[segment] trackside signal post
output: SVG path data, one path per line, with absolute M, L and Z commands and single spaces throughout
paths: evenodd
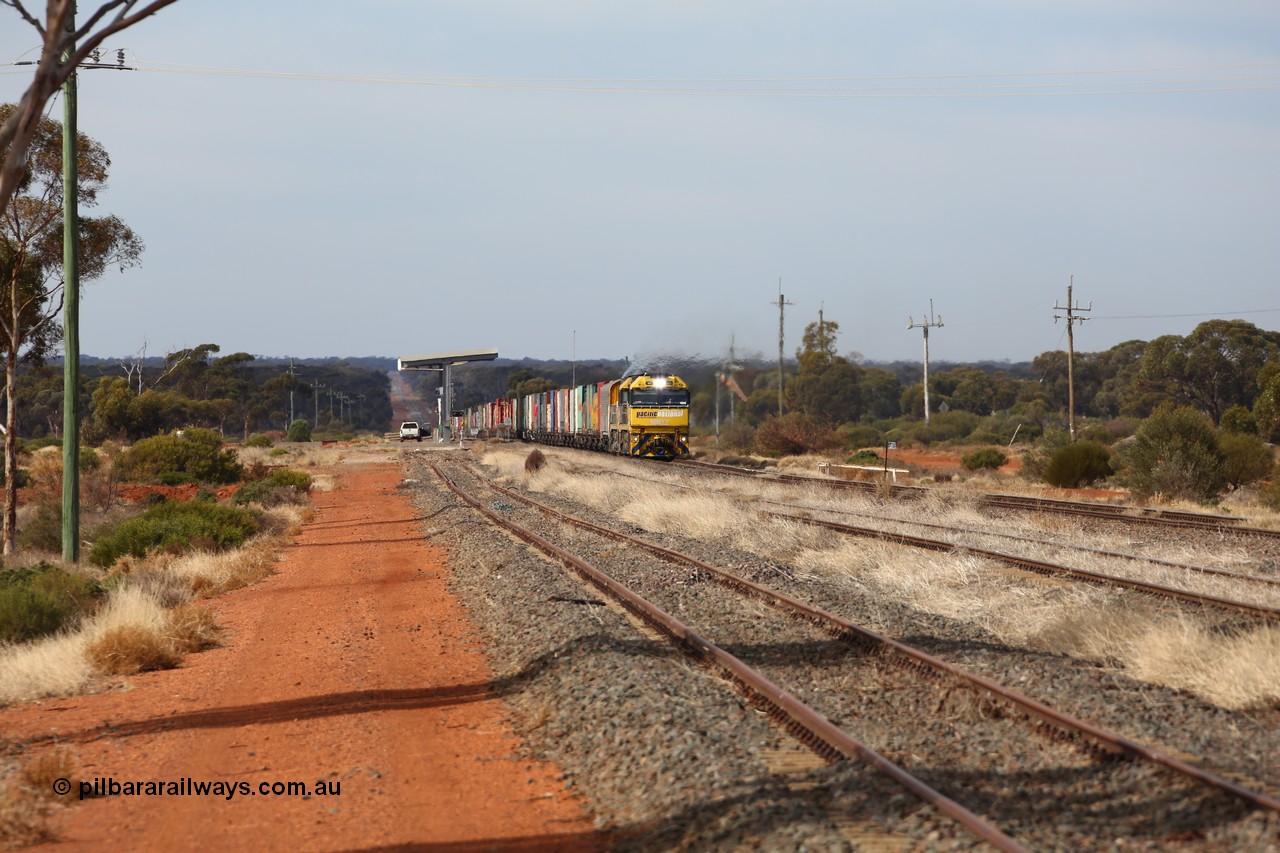
M 452 366 L 481 361 L 490 361 L 497 358 L 499 352 L 495 349 L 450 352 L 426 355 L 403 356 L 398 359 L 398 370 L 402 372 L 409 371 L 437 371 L 441 373 L 441 393 L 437 434 L 437 441 L 447 441 L 452 438 L 450 424 L 453 408 L 451 370 Z

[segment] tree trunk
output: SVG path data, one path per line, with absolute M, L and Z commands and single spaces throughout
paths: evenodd
M 10 345 L 5 364 L 6 408 L 4 447 L 5 503 L 3 525 L 3 554 L 7 556 L 16 553 L 16 524 L 18 479 L 17 472 L 17 414 L 16 391 L 17 354 Z

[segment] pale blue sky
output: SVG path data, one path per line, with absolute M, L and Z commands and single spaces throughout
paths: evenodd
M 147 242 L 142 267 L 89 284 L 83 308 L 82 352 L 107 357 L 208 343 L 270 356 L 395 355 L 495 346 L 506 357 L 571 358 L 613 358 L 675 351 L 716 357 L 735 335 L 739 351 L 776 354 L 778 278 L 787 297 L 787 354 L 820 309 L 840 326 L 839 349 L 879 360 L 920 358 L 921 334 L 905 327 L 933 304 L 947 325 L 929 337 L 933 360 L 1024 359 L 1066 345 L 1052 306 L 1065 301 L 1068 276 L 1095 318 L 1077 330 L 1077 350 L 1101 350 L 1124 340 L 1186 333 L 1209 316 L 1236 317 L 1280 329 L 1280 6 L 1273 2 L 647 2 L 256 2 L 184 0 L 115 40 L 145 72 L 81 74 L 80 126 L 112 153 L 112 181 L 101 208 L 127 220 Z M 0 62 L 15 59 L 36 40 L 8 9 L 0 9 Z M 0 99 L 15 100 L 29 73 L 0 68 Z M 176 73 L 175 65 L 285 74 L 283 78 Z

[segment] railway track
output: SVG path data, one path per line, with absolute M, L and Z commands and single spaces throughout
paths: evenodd
M 990 509 L 1023 512 L 1059 514 L 1110 520 L 1127 524 L 1229 533 L 1237 536 L 1280 540 L 1280 530 L 1246 526 L 1247 517 L 1194 512 L 1155 507 L 1110 504 L 1001 494 L 987 494 L 982 497 L 982 504 Z M 930 491 L 929 487 L 830 479 L 775 472 L 768 472 L 690 460 L 680 460 L 675 464 L 692 469 L 701 469 L 727 475 L 890 495 L 896 498 L 920 497 Z
M 1070 544 L 1009 533 L 984 531 L 951 525 L 933 523 L 915 519 L 905 519 L 842 510 L 836 510 L 777 501 L 762 501 L 768 504 L 799 512 L 830 512 L 842 515 L 858 516 L 881 522 L 889 522 L 915 527 L 1008 540 L 1040 546 L 1049 546 L 1112 559 L 1140 562 L 1149 565 L 1178 570 L 1194 575 L 1215 577 L 1270 587 L 1280 587 L 1280 578 L 1262 576 L 1240 572 L 1162 559 L 1136 554 L 1075 544 Z
M 1056 712 L 1050 708 L 989 681 L 965 673 L 940 660 L 741 577 L 666 548 L 566 514 L 495 484 L 484 484 L 496 493 L 530 507 L 530 512 L 639 548 L 690 572 L 674 584 L 675 591 L 659 583 L 650 590 L 714 623 L 719 605 L 699 607 L 691 602 L 691 590 L 712 579 L 721 588 L 763 603 L 790 621 L 816 626 L 824 637 L 837 637 L 859 667 L 891 661 L 900 665 L 891 680 L 898 681 L 901 672 L 927 671 L 934 682 L 944 684 L 946 692 L 958 688 L 977 698 L 975 708 L 992 702 L 1006 709 L 1009 718 L 1032 720 L 1036 726 L 1049 729 L 1068 743 L 1087 743 L 1090 757 L 1099 752 L 1126 758 L 1125 765 L 1152 764 L 1184 780 L 1175 786 L 1210 787 L 1214 794 L 1184 792 L 1193 800 L 1224 797 L 1234 805 L 1215 805 L 1243 820 L 1256 809 L 1272 813 L 1280 810 L 1280 802 L 1160 752 Z M 453 491 L 489 518 L 577 571 L 602 590 L 614 595 L 669 635 L 678 638 L 698 656 L 716 662 L 739 685 L 752 666 L 709 640 L 704 634 L 640 598 L 634 591 L 573 555 L 467 494 L 437 469 Z M 758 682 L 751 676 L 756 699 L 788 719 L 787 725 L 823 755 L 855 757 L 877 764 L 884 758 L 871 749 L 844 742 L 838 732 L 808 727 L 809 714 L 778 700 L 807 691 L 795 689 L 789 693 L 768 677 Z M 1115 764 L 1089 761 L 1073 763 L 1071 773 L 1119 777 L 1108 781 L 1119 786 L 1118 798 L 1131 800 L 1133 779 L 1127 771 L 1106 771 Z M 905 785 L 920 797 L 944 810 L 967 796 L 990 805 L 981 795 L 963 789 L 956 798 Z M 1033 838 L 1038 847 L 1044 840 L 1045 828 L 1018 826 L 1012 831 L 992 838 Z M 859 718 L 838 702 L 814 713 L 821 719 Z M 758 646 L 739 639 L 724 646 L 758 653 Z M 767 629 L 777 641 L 771 648 L 784 648 L 782 626 Z M 968 820 L 964 805 L 946 813 L 961 822 Z M 812 637 L 791 642 L 799 649 L 816 642 Z M 832 701 L 828 693 L 819 689 L 815 694 L 820 701 Z M 774 663 L 774 668 L 787 674 L 790 663 Z M 999 847 L 1007 842 L 988 839 Z M 919 690 L 904 684 L 897 689 Z M 1008 811 L 995 810 L 1007 819 Z M 882 772 L 897 774 L 884 766 Z
M 1047 576 L 1063 577 L 1099 585 L 1132 590 L 1165 599 L 1185 602 L 1234 614 L 1241 614 L 1254 618 L 1280 622 L 1280 610 L 1246 602 L 1237 601 L 1129 578 L 1120 577 L 950 542 L 785 513 L 765 511 L 762 516 L 820 527 L 843 534 L 876 539 L 900 545 L 948 553 L 960 553 L 991 560 Z M 1269 579 L 1253 579 L 1265 582 Z
M 1262 605 L 1231 600 L 1210 594 L 1085 571 L 958 544 L 912 536 L 878 528 L 867 528 L 820 521 L 809 515 L 815 512 L 863 517 L 877 523 L 940 530 L 977 537 L 1004 539 L 1035 546 L 1044 546 L 1183 572 L 1190 576 L 1234 581 L 1265 588 L 1280 588 L 1279 578 L 1161 559 L 1149 556 L 1000 532 L 976 530 L 950 525 L 927 522 L 916 518 L 907 519 L 827 507 L 816 507 L 780 501 L 761 499 L 762 503 L 789 510 L 790 514 L 775 514 L 780 518 L 801 523 L 825 526 L 835 531 L 939 551 L 958 551 L 1008 563 L 1039 574 L 1071 577 L 1105 586 L 1136 589 L 1156 596 L 1177 599 L 1269 620 L 1280 618 L 1280 610 Z M 786 481 L 805 483 L 824 481 L 801 477 Z M 692 487 L 673 484 L 673 487 L 693 491 Z

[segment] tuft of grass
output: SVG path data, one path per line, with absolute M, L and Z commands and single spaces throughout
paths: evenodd
M 174 608 L 168 612 L 168 629 L 167 638 L 177 654 L 182 655 L 196 652 L 219 645 L 221 634 L 213 615 L 208 607 L 193 603 L 186 603 Z
M 0 776 L 0 848 L 12 849 L 55 839 L 51 820 L 59 807 L 57 795 L 53 793 L 52 783 L 59 778 L 75 778 L 79 766 L 71 750 L 63 746 L 56 746 L 42 751 L 20 768 L 13 764 L 4 768 Z
M 52 840 L 54 836 L 51 819 L 55 807 L 49 798 L 26 786 L 18 783 L 16 779 L 11 778 L 0 784 L 0 846 L 13 849 Z
M 85 654 L 94 670 L 104 674 L 117 675 L 131 675 L 146 671 L 174 668 L 181 659 L 168 639 L 142 626 L 128 625 L 109 630 L 86 646 Z
M 266 538 L 256 538 L 240 549 L 224 553 L 196 552 L 175 559 L 170 565 L 168 571 L 188 584 L 194 595 L 207 597 L 256 583 L 268 577 L 273 573 L 277 552 L 276 542 Z
M 23 766 L 18 776 L 22 786 L 42 791 L 50 789 L 54 781 L 61 778 L 71 778 L 75 776 L 79 766 L 74 754 L 67 746 L 56 746 L 51 749 L 41 751 L 36 757 Z
M 113 594 L 96 618 L 87 626 L 83 654 L 93 670 L 102 674 L 127 675 L 149 670 L 171 668 L 180 660 L 168 638 L 169 623 L 167 613 L 160 603 L 137 588 L 123 588 Z

